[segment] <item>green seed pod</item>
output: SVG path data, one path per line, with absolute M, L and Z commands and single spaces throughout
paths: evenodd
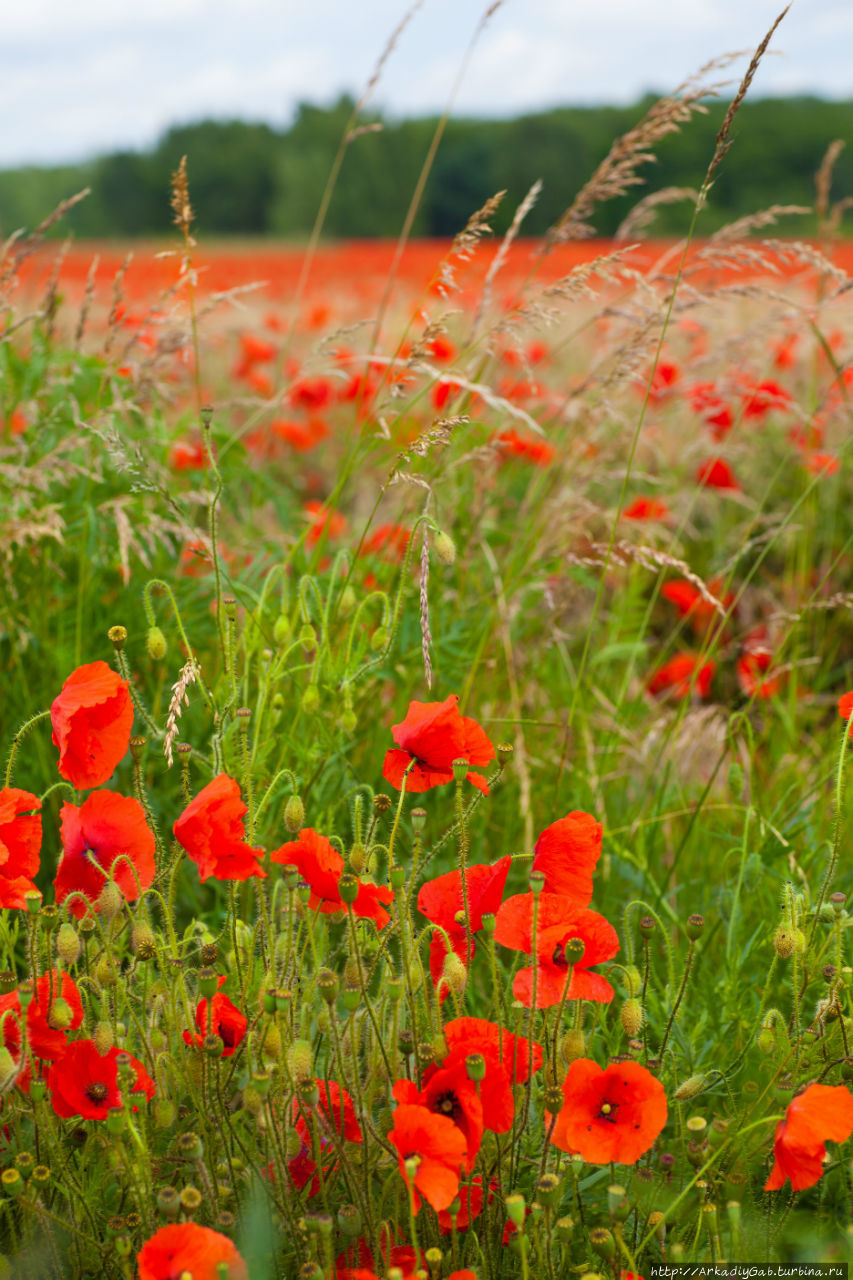
M 678 1101 L 684 1101 L 693 1098 L 703 1091 L 706 1080 L 705 1074 L 696 1074 L 685 1080 L 673 1094 L 674 1099 Z
M 293 1041 L 287 1050 L 286 1058 L 288 1069 L 295 1080 L 299 1081 L 312 1077 L 312 1048 L 310 1042 L 301 1039 Z

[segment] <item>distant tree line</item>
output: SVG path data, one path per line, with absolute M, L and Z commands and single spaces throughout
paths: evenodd
M 332 106 L 301 105 L 290 128 L 280 132 L 264 124 L 208 121 L 170 129 L 150 152 L 116 152 L 77 166 L 0 171 L 0 232 L 4 237 L 19 228 L 32 229 L 61 199 L 88 185 L 93 193 L 62 222 L 83 237 L 161 236 L 168 232 L 170 176 L 186 153 L 192 198 L 200 236 L 276 236 L 302 239 L 311 229 L 334 157 L 354 104 L 344 96 Z M 636 125 L 653 98 L 628 107 L 567 107 L 505 120 L 455 119 L 448 123 L 413 227 L 414 235 L 452 236 L 496 190 L 508 191 L 494 228 L 501 231 L 535 180 L 542 180 L 541 197 L 523 225 L 527 234 L 541 234 L 557 221 L 617 137 Z M 732 146 L 718 170 L 700 229 L 705 234 L 725 223 L 773 205 L 813 205 L 815 173 L 831 140 L 853 137 L 853 102 L 830 102 L 811 97 L 746 101 L 736 118 Z M 401 226 L 437 124 L 435 119 L 390 120 L 373 115 L 374 130 L 361 132 L 348 146 L 324 225 L 329 237 L 395 236 Z M 646 185 L 598 207 L 592 220 L 599 235 L 612 235 L 637 199 L 656 189 L 700 186 L 725 109 L 717 103 L 658 146 L 656 162 L 641 169 Z M 658 205 L 651 233 L 680 234 L 688 226 L 692 209 L 688 200 Z M 853 196 L 853 149 L 842 151 L 833 175 L 833 199 Z M 814 218 L 786 219 L 782 230 L 801 235 L 815 232 Z

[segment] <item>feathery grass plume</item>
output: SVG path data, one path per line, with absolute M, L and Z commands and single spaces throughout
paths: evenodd
M 656 572 L 663 568 L 675 570 L 695 587 L 705 601 L 724 617 L 727 611 L 724 605 L 711 591 L 701 577 L 692 570 L 686 562 L 669 554 L 648 546 L 616 541 L 610 549 L 609 562 L 624 566 L 635 563 L 652 572 Z M 608 562 L 608 544 L 592 541 L 583 543 L 579 550 L 567 553 L 567 562 L 586 567 L 599 567 Z
M 815 176 L 815 187 L 816 191 L 815 210 L 819 227 L 824 225 L 828 217 L 830 206 L 830 194 L 833 174 L 835 166 L 845 145 L 845 141 L 841 139 L 836 139 L 831 142 L 824 155 Z
M 181 669 L 178 680 L 172 685 L 172 694 L 169 705 L 164 738 L 163 753 L 169 768 L 173 762 L 173 745 L 178 732 L 178 723 L 184 706 L 189 706 L 188 688 L 197 680 L 200 673 L 195 658 L 190 658 Z
M 748 91 L 763 56 L 774 34 L 791 7 L 789 3 L 777 17 L 753 54 L 745 74 L 733 99 L 729 106 L 715 141 L 715 149 L 702 186 L 702 194 L 706 196 L 714 172 L 732 145 L 729 135 L 733 121 Z
M 706 83 L 703 77 L 725 65 L 736 55 L 727 55 L 706 64 L 697 74 L 677 88 L 672 95 L 665 96 L 654 103 L 639 124 L 615 141 L 607 155 L 558 221 L 547 233 L 540 254 L 544 255 L 555 245 L 565 241 L 594 235 L 594 229 L 587 221 L 597 205 L 624 194 L 632 187 L 645 181 L 636 170 L 654 160 L 653 147 L 666 136 L 675 133 L 697 113 L 707 113 L 702 99 L 719 96 L 720 83 Z
M 100 261 L 100 254 L 94 254 L 87 273 L 83 297 L 73 339 L 74 350 L 79 352 L 81 347 L 91 309 L 95 295 L 97 269 Z
M 104 359 L 108 358 L 119 329 L 123 312 L 124 290 L 124 280 L 134 255 L 131 250 L 125 256 L 114 278 L 113 286 L 112 301 L 107 323 L 107 330 L 103 353 Z
M 507 259 L 510 250 L 519 233 L 524 219 L 534 206 L 542 190 L 542 181 L 538 178 L 532 185 L 523 199 L 517 207 L 509 227 L 505 233 L 488 269 L 472 322 L 469 340 L 469 345 L 475 340 L 482 318 L 492 304 L 494 281 Z
M 430 653 L 432 642 L 429 615 L 428 585 L 429 579 L 429 553 L 428 528 L 425 520 L 422 527 L 422 537 L 420 555 L 419 590 L 420 625 L 421 631 L 423 661 L 428 690 L 432 688 L 432 670 Z
M 699 194 L 695 188 L 672 186 L 650 193 L 637 202 L 619 226 L 614 234 L 614 240 L 619 241 L 634 239 L 648 228 L 654 220 L 657 211 L 661 206 L 686 200 L 697 201 Z
M 187 169 L 187 158 L 185 154 L 181 159 L 177 170 L 172 174 L 170 200 L 173 217 L 173 225 L 177 226 L 188 245 L 194 243 L 191 237 L 190 228 L 195 216 L 190 202 Z
M 58 252 L 55 256 L 51 273 L 46 286 L 41 308 L 45 335 L 48 341 L 53 339 L 58 300 L 58 287 L 61 270 L 71 244 L 71 237 L 67 236 L 63 241 Z
M 452 291 L 459 291 L 455 280 L 454 261 L 469 262 L 481 238 L 485 235 L 493 233 L 489 221 L 497 210 L 506 194 L 506 190 L 501 190 L 489 198 L 484 205 L 470 216 L 465 226 L 454 238 L 449 251 L 440 264 L 435 287 L 442 296 L 446 296 Z

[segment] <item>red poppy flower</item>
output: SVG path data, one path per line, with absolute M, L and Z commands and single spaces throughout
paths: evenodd
M 413 1194 L 415 1213 L 419 1209 L 421 1195 L 438 1211 L 447 1209 L 457 1194 L 461 1169 L 466 1157 L 466 1137 L 452 1120 L 419 1105 L 403 1103 L 398 1105 L 394 1113 L 394 1126 L 388 1135 L 389 1140 L 398 1149 L 400 1173 L 407 1182 L 406 1160 L 417 1156 L 418 1164 L 413 1183 Z
M 670 515 L 669 509 L 662 500 L 652 497 L 640 496 L 622 510 L 622 518 L 639 521 L 665 521 Z
M 286 843 L 270 855 L 272 861 L 279 864 L 296 866 L 301 876 L 310 886 L 312 890 L 308 905 L 326 914 L 346 910 L 346 905 L 341 898 L 338 886 L 344 867 L 343 857 L 327 838 L 310 828 L 300 830 L 297 840 Z M 360 882 L 358 892 L 351 909 L 356 916 L 374 920 L 380 929 L 389 922 L 390 916 L 384 906 L 394 901 L 391 889 Z
M 118 1085 L 118 1070 L 116 1059 L 121 1051 L 114 1046 L 102 1057 L 91 1039 L 73 1041 L 67 1046 L 63 1057 L 50 1068 L 46 1078 L 54 1111 L 63 1118 L 78 1116 L 87 1119 L 103 1119 L 111 1108 L 124 1105 Z M 149 1100 L 154 1095 L 155 1085 L 142 1064 L 128 1054 L 135 1076 L 131 1091 L 142 1091 Z
M 728 491 L 741 491 L 741 486 L 732 469 L 724 459 L 718 457 L 707 459 L 697 469 L 695 479 L 702 486 Z
M 805 469 L 815 475 L 834 475 L 840 470 L 840 460 L 837 454 L 815 450 L 804 452 L 802 462 Z
M 416 1104 L 438 1115 L 451 1119 L 465 1136 L 467 1150 L 465 1166 L 468 1172 L 472 1171 L 481 1145 L 484 1127 L 483 1120 L 483 1106 L 477 1084 L 470 1079 L 465 1061 L 457 1058 L 441 1067 L 431 1067 L 424 1073 L 422 1090 L 409 1080 L 398 1080 L 393 1087 L 393 1096 L 397 1102 Z
M 460 1205 L 459 1211 L 454 1215 L 447 1211 L 441 1211 L 438 1215 L 439 1231 L 443 1234 L 447 1234 L 454 1230 L 459 1231 L 466 1230 L 481 1212 L 484 1201 L 482 1177 L 478 1175 L 469 1183 L 460 1187 L 458 1194 Z M 458 1275 L 467 1273 L 453 1273 Z
M 404 526 L 389 523 L 378 526 L 364 544 L 363 551 L 367 554 L 383 554 L 390 560 L 399 561 L 404 556 L 410 536 L 410 530 Z
M 306 538 L 306 546 L 313 547 L 319 542 L 324 533 L 330 538 L 339 537 L 344 531 L 346 527 L 346 519 L 342 514 L 336 511 L 329 511 L 319 500 L 313 499 L 303 504 L 303 511 L 311 523 Z
M 649 399 L 652 403 L 658 403 L 668 395 L 680 378 L 680 369 L 671 361 L 659 360 L 655 368 L 650 383 L 647 377 L 639 385 L 640 394 L 645 394 L 648 385 Z
M 838 713 L 845 720 L 850 721 L 853 714 L 853 690 L 844 694 L 838 701 Z M 853 725 L 852 723 L 847 733 L 853 734 Z
M 580 1154 L 586 1162 L 596 1164 L 618 1163 L 632 1164 L 649 1149 L 665 1125 L 667 1117 L 667 1102 L 662 1084 L 643 1066 L 633 1061 L 611 1065 L 604 1069 L 591 1060 L 581 1058 L 572 1062 L 562 1086 L 564 1101 L 551 1134 L 551 1142 L 564 1151 Z M 550 1125 L 550 1117 L 546 1114 L 546 1126 Z
M 152 884 L 155 874 L 155 837 L 147 824 L 144 808 L 138 800 L 106 790 L 91 793 L 80 808 L 64 802 L 60 819 L 63 853 L 54 881 L 57 903 L 61 903 L 72 893 L 82 894 L 94 908 L 107 879 L 111 876 L 127 901 L 135 901 Z M 86 905 L 75 896 L 69 909 L 78 918 L 86 913 Z
M 97 787 L 108 779 L 127 752 L 133 723 L 133 708 L 128 684 L 102 660 L 78 668 L 70 674 L 51 707 L 52 741 L 59 749 L 58 773 L 78 788 Z
M 798 1192 L 814 1185 L 822 1176 L 827 1141 L 844 1142 L 853 1132 L 853 1097 L 846 1086 L 828 1086 L 815 1083 L 810 1085 L 790 1103 L 783 1119 L 777 1125 L 774 1137 L 774 1166 L 764 1188 L 771 1191 L 781 1188 L 786 1180 L 790 1179 L 792 1190 Z
M 465 759 L 469 765 L 485 766 L 495 757 L 494 747 L 481 726 L 471 718 L 462 716 L 458 709 L 458 695 L 450 695 L 444 702 L 424 703 L 412 701 L 404 721 L 392 727 L 392 736 L 400 749 L 387 751 L 383 767 L 383 777 L 399 790 L 406 770 L 414 761 L 414 766 L 406 777 L 406 792 L 419 793 L 453 781 L 453 760 Z M 484 793 L 488 795 L 488 784 L 481 775 L 468 771 L 466 779 Z
M 223 772 L 205 786 L 193 799 L 173 825 L 173 832 L 179 843 L 197 865 L 202 883 L 211 877 L 222 880 L 244 881 L 253 876 L 265 877 L 266 873 L 259 865 L 258 859 L 263 853 L 262 848 L 250 846 L 246 840 L 243 819 L 248 810 L 241 799 L 239 783 Z
M 781 686 L 781 678 L 777 674 L 765 679 L 766 674 L 772 667 L 775 657 L 769 648 L 759 643 L 745 644 L 743 652 L 736 661 L 736 676 L 742 693 L 746 696 L 767 699 L 777 695 Z
M 663 695 L 681 699 L 689 696 L 692 690 L 701 698 L 708 698 L 715 669 L 715 664 L 711 659 L 698 668 L 698 656 L 685 652 L 679 652 L 654 672 L 647 682 L 648 692 L 654 696 Z
M 465 943 L 464 906 L 462 890 L 462 872 L 457 869 L 427 882 L 421 887 L 418 898 L 418 908 L 432 923 L 440 925 L 448 934 L 452 948 L 466 966 L 470 965 L 475 949 L 472 935 L 467 949 Z M 511 856 L 507 855 L 493 865 L 479 864 L 468 867 L 465 874 L 471 934 L 481 929 L 483 915 L 496 912 L 501 900 L 507 875 L 511 864 Z M 441 979 L 448 949 L 443 935 L 436 932 L 432 937 L 430 948 L 430 972 L 437 987 Z M 446 983 L 441 986 L 439 999 L 443 1001 L 450 993 Z
M 19 788 L 5 787 L 0 790 L 0 908 L 23 908 L 26 904 L 24 893 L 35 888 L 32 878 L 39 870 L 42 835 L 41 800 L 36 796 Z
M 580 962 L 574 966 L 565 999 L 583 999 L 606 1003 L 614 997 L 613 987 L 602 976 L 589 971 L 592 966 L 610 959 L 619 951 L 618 937 L 612 926 L 598 913 L 579 907 L 560 895 L 542 892 L 537 901 L 532 893 L 513 896 L 503 903 L 496 917 L 495 940 L 504 946 L 531 954 L 533 949 L 533 921 L 536 908 L 537 931 L 535 964 L 536 978 L 536 1007 L 543 1008 L 559 1003 L 563 999 L 569 965 L 565 955 L 566 943 L 579 938 L 584 945 L 584 953 Z M 526 1007 L 532 1007 L 534 966 L 517 971 L 512 992 Z
M 692 582 L 682 579 L 675 579 L 664 584 L 660 592 L 664 598 L 674 605 L 681 617 L 689 618 L 695 632 L 700 634 L 705 632 L 709 623 L 719 615 L 717 609 L 699 590 Z M 728 610 L 733 603 L 734 597 L 733 592 L 722 592 L 722 580 L 718 578 L 708 583 L 708 591 Z
M 180 472 L 203 469 L 206 465 L 206 454 L 203 446 L 199 441 L 179 440 L 171 446 L 168 459 L 169 463 L 173 470 Z
M 244 1039 L 248 1025 L 248 1019 L 231 1001 L 227 996 L 218 991 L 210 998 L 202 998 L 197 1005 L 196 1014 L 197 1035 L 187 1030 L 183 1030 L 183 1038 L 186 1044 L 201 1045 L 206 1035 L 210 1034 L 220 1036 L 224 1045 L 222 1058 L 231 1057 Z M 226 979 L 223 974 L 218 981 L 219 988 L 225 984 Z
M 721 440 L 734 425 L 734 413 L 729 403 L 722 398 L 713 382 L 701 382 L 695 384 L 687 391 L 693 411 L 705 421 L 715 439 Z
M 69 974 L 53 969 L 37 979 L 34 994 L 27 1009 L 26 1017 L 28 1046 L 36 1056 L 44 1060 L 59 1060 L 66 1051 L 68 1031 L 77 1029 L 83 1022 L 84 1012 L 78 988 Z M 15 992 L 11 994 L 16 1001 L 20 1012 L 19 993 Z M 66 1006 L 60 1010 L 56 1003 L 61 1000 Z
M 747 385 L 742 394 L 742 406 L 744 417 L 748 419 L 762 420 L 773 409 L 782 409 L 787 408 L 791 401 L 791 395 L 786 389 L 776 382 L 771 380 L 765 380 L 758 383 Z
M 590 903 L 593 891 L 592 876 L 601 853 L 602 841 L 602 825 L 591 815 L 582 811 L 572 811 L 564 818 L 552 824 L 541 833 L 536 843 L 532 869 L 545 874 L 544 890 L 549 893 L 559 894 L 571 899 L 575 905 L 585 907 Z
M 443 1028 L 443 1035 L 448 1051 L 442 1063 L 444 1068 L 463 1063 L 471 1054 L 481 1054 L 485 1063 L 485 1074 L 480 1084 L 480 1097 L 483 1108 L 483 1127 L 497 1133 L 507 1132 L 512 1126 L 514 1115 L 513 1085 L 526 1082 L 530 1073 L 540 1069 L 542 1062 L 542 1049 L 539 1044 L 513 1034 L 487 1020 L 474 1017 L 463 1017 L 448 1021 Z
M 147 1240 L 137 1256 L 138 1280 L 175 1280 L 187 1274 L 194 1280 L 219 1280 L 222 1274 L 218 1268 L 223 1264 L 227 1267 L 226 1280 L 248 1280 L 249 1275 L 247 1266 L 231 1240 L 220 1233 L 192 1222 L 167 1224 Z
M 351 1095 L 336 1082 L 317 1079 L 318 1101 L 312 1106 L 299 1099 L 293 1103 L 294 1129 L 301 1142 L 299 1152 L 287 1162 L 288 1173 L 295 1188 L 300 1190 L 313 1180 L 309 1193 L 310 1198 L 320 1192 L 321 1186 L 317 1164 L 313 1158 L 315 1148 L 311 1131 L 316 1128 L 321 1152 L 330 1153 L 330 1159 L 323 1164 L 324 1176 L 330 1174 L 335 1164 L 333 1156 L 335 1144 L 341 1140 L 362 1144 L 363 1137 Z
M 520 436 L 513 428 L 499 434 L 495 439 L 502 452 L 523 458 L 541 467 L 546 467 L 553 460 L 555 453 L 554 448 L 544 440 L 536 438 Z

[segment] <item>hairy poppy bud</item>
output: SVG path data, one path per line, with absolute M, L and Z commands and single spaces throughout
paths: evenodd
M 305 812 L 303 803 L 300 796 L 294 793 L 290 797 L 285 805 L 284 814 L 284 820 L 287 830 L 292 833 L 298 832 L 301 828 L 305 819 Z
M 65 922 L 59 928 L 56 939 L 56 951 L 59 958 L 66 967 L 73 965 L 79 957 L 81 950 L 80 938 L 71 922 Z
M 308 685 L 303 693 L 301 700 L 301 709 L 309 715 L 316 711 L 320 703 L 320 697 L 318 685 L 313 682 Z
M 634 997 L 625 1001 L 622 1007 L 620 1017 L 623 1029 L 629 1038 L 633 1038 L 637 1036 L 643 1025 L 643 1008 L 641 1002 Z
M 805 950 L 806 940 L 801 930 L 792 928 L 787 925 L 780 925 L 774 933 L 773 944 L 777 955 L 781 959 L 788 959 L 796 951 L 799 955 Z
M 299 641 L 306 655 L 311 653 L 317 647 L 317 638 L 315 628 L 309 623 L 304 623 L 299 634 Z
M 578 1028 L 572 1028 L 562 1037 L 559 1047 L 560 1056 L 565 1064 L 569 1065 L 575 1060 L 584 1056 L 586 1049 L 586 1040 L 583 1031 Z
M 642 989 L 642 976 L 636 966 L 632 965 L 624 966 L 623 975 L 627 997 L 632 998 L 639 996 Z
M 348 584 L 341 593 L 338 603 L 338 612 L 340 617 L 344 619 L 350 616 L 356 607 L 357 601 L 356 593 L 352 586 Z
M 464 991 L 467 980 L 467 969 L 463 961 L 456 953 L 451 951 L 447 953 L 444 960 L 441 979 L 457 997 L 461 997 Z
M 92 1038 L 96 1049 L 100 1056 L 105 1056 L 113 1046 L 113 1032 L 110 1023 L 105 1021 L 100 1021 L 95 1026 Z
M 390 635 L 388 628 L 380 625 L 373 634 L 370 641 L 371 649 L 375 652 L 380 652 L 388 646 Z
M 312 1046 L 307 1040 L 294 1040 L 288 1048 L 286 1056 L 287 1066 L 294 1079 L 298 1081 L 310 1077 L 312 1068 Z
M 432 540 L 432 547 L 439 562 L 446 566 L 452 565 L 456 559 L 456 547 L 451 537 L 445 532 L 439 530 L 434 532 Z
M 706 1078 L 705 1074 L 697 1074 L 690 1077 L 683 1082 L 675 1092 L 673 1096 L 675 1100 L 682 1101 L 690 1099 L 696 1096 L 703 1091 L 705 1084 Z
M 5 1089 L 6 1085 L 13 1077 L 16 1073 L 17 1069 L 15 1062 L 8 1048 L 4 1045 L 0 1045 L 0 1089 Z
M 103 918 L 108 921 L 112 920 L 120 911 L 124 902 L 124 898 L 117 884 L 113 881 L 109 881 L 104 884 L 99 895 L 97 903 L 98 909 Z
M 290 633 L 290 624 L 289 619 L 286 614 L 280 614 L 276 620 L 273 627 L 273 639 L 277 645 L 282 646 L 287 640 Z
M 156 626 L 151 626 L 148 630 L 146 638 L 146 649 L 148 657 L 154 661 L 160 661 L 165 657 L 167 650 L 167 643 L 164 635 L 161 629 Z
M 47 1020 L 50 1027 L 56 1030 L 69 1030 L 74 1019 L 74 1013 L 68 1002 L 63 997 L 57 997 L 50 1006 Z

